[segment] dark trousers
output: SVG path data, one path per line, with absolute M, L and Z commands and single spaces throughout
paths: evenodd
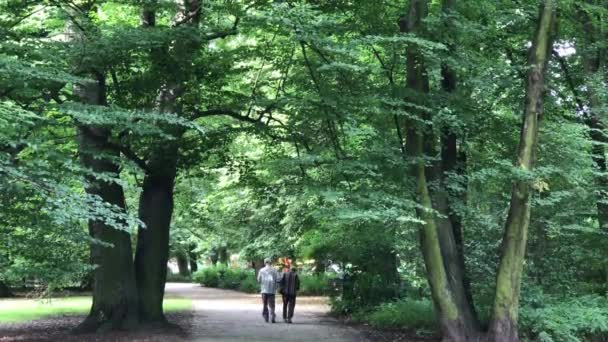
M 273 319 L 276 317 L 275 312 L 275 296 L 274 294 L 270 294 L 262 293 L 263 309 L 263 310 L 262 314 L 266 320 L 269 318 L 269 307 L 270 309 L 270 314 Z
M 293 318 L 296 301 L 296 295 L 285 294 L 282 296 L 283 300 L 283 319 L 289 319 Z

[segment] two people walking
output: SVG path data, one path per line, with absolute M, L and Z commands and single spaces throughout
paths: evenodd
M 275 295 L 278 287 L 283 300 L 283 320 L 287 323 L 292 323 L 297 294 L 300 284 L 296 269 L 292 266 L 289 270 L 281 275 L 275 268 L 271 266 L 271 262 L 270 258 L 264 259 L 265 267 L 260 270 L 256 279 L 260 283 L 263 306 L 262 314 L 266 322 L 276 323 L 275 304 Z

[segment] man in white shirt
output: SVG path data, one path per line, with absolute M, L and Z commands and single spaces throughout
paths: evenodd
M 263 304 L 263 310 L 262 315 L 267 323 L 269 320 L 269 306 L 270 308 L 271 323 L 275 323 L 275 295 L 279 278 L 278 270 L 271 266 L 271 259 L 269 258 L 264 259 L 265 267 L 260 270 L 257 277 L 257 280 L 261 287 L 261 292 Z

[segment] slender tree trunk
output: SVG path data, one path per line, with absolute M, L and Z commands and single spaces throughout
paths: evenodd
M 264 266 L 264 261 L 261 259 L 256 259 L 252 261 L 252 267 L 254 268 L 256 277 L 257 277 L 258 273 Z
M 219 256 L 217 248 L 213 248 L 210 255 L 210 259 L 213 266 L 216 266 L 218 261 Z
M 597 173 L 595 178 L 595 182 L 597 186 L 596 190 L 598 221 L 600 227 L 604 232 L 608 232 L 608 177 L 605 152 L 605 145 L 608 141 L 605 131 L 606 126 L 602 119 L 606 111 L 603 106 L 603 102 L 600 96 L 603 86 L 602 82 L 605 78 L 600 74 L 606 49 L 600 46 L 597 46 L 597 42 L 602 40 L 602 36 L 601 29 L 594 24 L 599 19 L 592 16 L 594 15 L 580 9 L 580 17 L 585 37 L 580 37 L 581 45 L 576 48 L 583 54 L 583 64 L 586 82 L 586 87 L 587 103 L 589 107 L 589 112 L 585 120 L 590 130 L 590 136 L 593 142 L 592 153 Z
M 91 245 L 91 262 L 97 266 L 94 272 L 93 287 L 93 301 L 91 310 L 87 318 L 80 325 L 77 330 L 81 332 L 100 330 L 131 328 L 137 324 L 137 296 L 133 268 L 130 236 L 128 232 L 113 228 L 100 221 L 90 220 L 89 225 L 89 230 L 91 237 L 112 245 L 112 247 L 103 246 L 96 244 Z M 117 178 L 119 173 L 119 166 L 101 155 L 118 157 L 120 153 L 108 148 L 109 130 L 94 126 L 79 126 L 79 151 L 81 162 L 84 166 L 97 173 L 103 172 L 112 174 Z M 123 189 L 119 184 L 98 179 L 94 177 L 87 177 L 86 193 L 98 196 L 106 202 L 121 209 L 125 209 L 125 199 Z M 103 77 L 98 75 L 98 82 L 86 84 L 76 87 L 75 92 L 81 99 L 83 103 L 95 105 L 105 105 L 105 86 Z
M 470 283 L 467 273 L 464 255 L 464 248 L 462 222 L 458 203 L 464 204 L 466 200 L 466 191 L 455 193 L 448 191 L 448 181 L 461 181 L 450 179 L 450 175 L 457 175 L 464 178 L 466 167 L 466 153 L 458 149 L 458 136 L 454 129 L 446 127 L 441 138 L 441 167 L 438 187 L 439 191 L 436 208 L 441 216 L 446 218 L 442 229 L 440 226 L 440 232 L 450 230 L 443 239 L 444 261 L 450 264 L 447 268 L 454 292 L 465 317 L 465 321 L 470 322 L 469 330 L 474 331 L 479 330 L 479 323 L 473 300 Z M 441 68 L 443 90 L 453 96 L 457 89 L 457 75 L 445 61 Z M 443 0 L 443 12 L 449 15 L 455 12 L 456 0 Z M 446 19 L 446 31 L 453 31 L 452 19 Z M 454 51 L 455 47 L 450 45 L 450 50 Z
M 230 264 L 229 263 L 229 255 L 226 247 L 220 247 L 218 250 L 218 258 L 220 263 L 226 265 Z
M 584 37 L 580 37 L 581 46 L 576 48 L 583 54 L 583 65 L 585 73 L 587 102 L 589 109 L 585 121 L 590 130 L 590 136 L 593 143 L 592 150 L 592 156 L 596 169 L 595 181 L 596 187 L 596 198 L 597 216 L 600 232 L 608 233 L 608 173 L 605 146 L 608 141 L 606 134 L 606 125 L 604 119 L 606 112 L 605 105 L 606 101 L 601 96 L 606 79 L 604 61 L 607 50 L 603 45 L 596 43 L 605 38 L 602 25 L 602 18 L 597 14 L 580 9 L 580 21 L 583 27 Z M 604 247 L 602 253 L 608 261 L 608 248 Z M 604 276 L 608 278 L 608 264 L 604 269 Z M 588 3 L 595 4 L 594 1 L 587 0 Z M 600 20 L 600 25 L 596 24 Z
M 425 153 L 435 154 L 433 131 L 412 120 L 407 123 L 406 153 L 415 163 L 412 169 L 412 174 L 416 184 L 416 192 L 419 203 L 423 209 L 418 209 L 418 216 L 425 222 L 421 228 L 421 247 L 427 271 L 427 275 L 444 341 L 475 341 L 479 336 L 471 310 L 463 287 L 463 270 L 459 261 L 456 240 L 451 222 L 444 215 L 449 212 L 447 193 L 441 185 L 442 174 L 438 166 L 426 169 L 424 159 Z M 415 46 L 410 46 L 407 50 L 407 87 L 420 93 L 429 93 L 429 81 L 423 58 Z M 423 33 L 422 22 L 427 15 L 428 0 L 411 0 L 407 18 L 401 18 L 400 27 L 402 32 L 411 32 L 419 34 Z M 439 182 L 437 189 L 431 194 L 429 190 L 429 181 Z M 442 215 L 437 217 L 432 213 L 435 209 Z M 430 119 L 423 113 L 419 113 L 423 119 Z
M 176 256 L 178 266 L 179 274 L 182 276 L 188 276 L 190 275 L 188 259 L 185 254 L 179 253 Z
M 502 342 L 507 342 L 519 341 L 517 325 L 520 290 L 530 216 L 530 208 L 531 186 L 527 180 L 517 180 L 513 183 L 509 212 L 505 226 L 501 255 L 497 276 L 496 292 L 492 320 L 490 324 L 489 337 L 491 341 Z M 526 101 L 517 158 L 516 166 L 525 171 L 532 171 L 535 159 L 539 120 L 543 112 L 544 80 L 548 61 L 551 55 L 553 37 L 556 21 L 556 3 L 552 0 L 545 0 L 541 6 L 538 24 L 528 58 L 529 70 L 527 75 L 526 90 Z
M 191 245 L 188 254 L 190 266 L 190 273 L 194 273 L 198 271 L 198 255 L 195 251 L 196 245 Z

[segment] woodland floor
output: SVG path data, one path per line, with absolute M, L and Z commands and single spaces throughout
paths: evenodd
M 0 324 L 0 341 L 164 341 L 319 341 L 343 341 L 347 342 L 364 341 L 425 341 L 402 333 L 376 331 L 367 327 L 343 324 L 327 315 L 328 307 L 326 297 L 298 297 L 293 324 L 285 324 L 280 318 L 276 324 L 265 323 L 261 315 L 261 301 L 258 295 L 251 295 L 232 291 L 204 288 L 194 284 L 183 284 L 169 283 L 166 288 L 166 297 L 192 298 L 193 311 L 171 313 L 167 314 L 169 321 L 180 327 L 172 330 L 149 328 L 134 332 L 117 332 L 101 335 L 73 335 L 69 332 L 82 320 L 82 316 L 67 316 L 36 320 L 24 323 Z M 277 318 L 281 317 L 282 303 L 277 295 Z

